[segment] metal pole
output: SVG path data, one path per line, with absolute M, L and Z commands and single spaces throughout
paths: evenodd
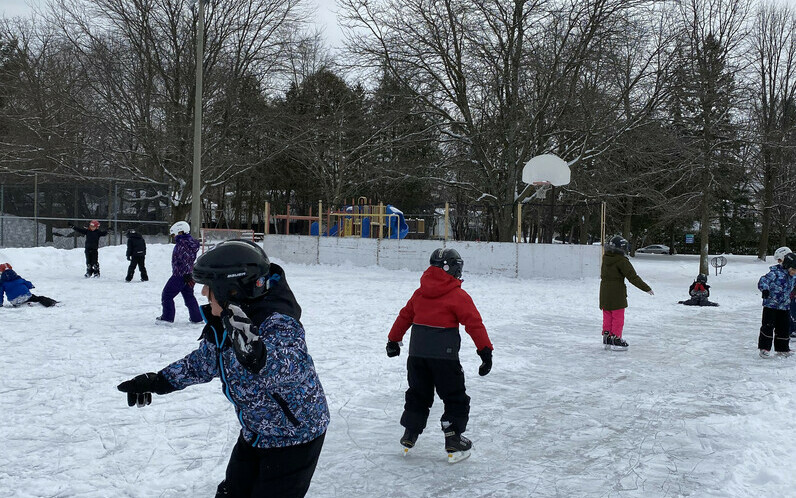
M 34 220 L 35 242 L 35 247 L 39 247 L 39 242 L 38 217 L 38 174 L 34 172 Z
M 197 31 L 196 68 L 195 108 L 193 166 L 192 196 L 191 213 L 191 224 L 193 235 L 198 237 L 201 227 L 201 200 L 200 196 L 201 182 L 201 136 L 202 114 L 202 94 L 203 90 L 202 83 L 203 61 L 204 7 L 204 0 L 198 0 L 199 6 L 199 15 Z
M 449 228 L 449 204 L 446 200 L 445 204 L 444 219 L 444 239 L 445 243 L 448 239 L 449 233 L 448 226 Z
M 117 235 L 117 239 L 116 244 L 121 244 L 121 235 L 118 231 L 118 222 L 119 202 L 118 183 L 114 181 L 114 231 Z

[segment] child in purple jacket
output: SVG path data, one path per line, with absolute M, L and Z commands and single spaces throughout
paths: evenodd
M 167 282 L 162 292 L 162 313 L 156 320 L 173 324 L 175 316 L 175 310 L 174 299 L 178 294 L 182 294 L 183 299 L 189 311 L 189 318 L 191 323 L 204 323 L 202 318 L 197 301 L 194 295 L 194 282 L 192 278 L 193 267 L 199 247 L 198 241 L 191 237 L 189 224 L 184 221 L 179 221 L 170 227 L 170 234 L 175 235 L 175 247 L 172 254 L 172 275 Z

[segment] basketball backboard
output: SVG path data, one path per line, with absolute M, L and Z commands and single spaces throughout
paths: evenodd
M 560 186 L 567 185 L 570 181 L 570 170 L 567 162 L 553 154 L 543 154 L 530 159 L 523 168 L 522 177 L 523 182 L 536 185 L 543 184 L 550 184 L 554 186 Z

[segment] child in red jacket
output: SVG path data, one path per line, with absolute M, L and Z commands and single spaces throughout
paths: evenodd
M 425 427 L 436 390 L 445 405 L 441 421 L 449 462 L 454 463 L 469 457 L 472 442 L 463 436 L 468 422 L 470 397 L 466 394 L 464 374 L 458 355 L 461 341 L 458 328 L 461 323 L 473 340 L 482 363 L 478 375 L 487 375 L 491 369 L 493 348 L 479 313 L 469 295 L 461 288 L 463 260 L 456 250 L 439 248 L 432 253 L 429 267 L 420 278 L 420 286 L 414 293 L 395 321 L 389 334 L 386 348 L 388 357 L 400 355 L 401 339 L 411 325 L 412 331 L 407 364 L 409 386 L 406 392 L 404 410 L 400 423 L 406 429 L 401 441 L 406 453 L 413 446 Z

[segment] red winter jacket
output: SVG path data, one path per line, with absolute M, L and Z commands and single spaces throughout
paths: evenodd
M 400 342 L 408 329 L 412 325 L 412 336 L 409 355 L 432 358 L 457 359 L 460 342 L 458 326 L 462 323 L 474 342 L 478 351 L 486 347 L 493 348 L 479 313 L 468 293 L 461 288 L 461 281 L 438 267 L 430 266 L 421 277 L 420 286 L 414 293 L 395 321 L 388 336 L 389 341 Z

